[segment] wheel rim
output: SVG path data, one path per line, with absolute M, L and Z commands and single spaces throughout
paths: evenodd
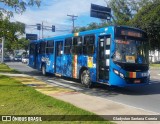
M 87 73 L 83 73 L 85 74 L 82 74 L 82 84 L 86 85 L 84 86 L 89 86 L 90 84 L 90 78 L 88 74 Z
M 83 78 L 83 80 L 84 84 L 88 85 L 90 80 L 89 75 L 85 74 Z
M 43 65 L 42 70 L 42 74 L 45 75 L 45 67 Z

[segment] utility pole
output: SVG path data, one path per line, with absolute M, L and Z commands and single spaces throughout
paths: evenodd
M 67 13 L 67 16 L 71 17 L 71 19 L 73 23 L 72 32 L 74 32 L 74 27 L 75 29 L 74 25 L 74 22 L 78 16 L 72 15 L 68 15 Z
M 43 20 L 42 23 L 42 40 L 43 38 L 43 28 L 44 30 L 43 25 Z

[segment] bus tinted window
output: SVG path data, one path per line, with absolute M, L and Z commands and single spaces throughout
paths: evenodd
M 71 48 L 72 44 L 72 38 L 69 38 L 65 39 L 64 54 L 71 54 L 71 50 L 72 46 Z
M 65 39 L 65 46 L 71 46 L 72 44 L 72 38 L 69 38 Z
M 72 50 L 73 54 L 82 54 L 82 37 L 74 37 L 73 42 Z
M 46 52 L 48 54 L 50 54 L 54 53 L 54 41 L 47 41 Z
M 54 41 L 47 41 L 47 47 L 54 47 Z
M 84 37 L 83 50 L 83 54 L 93 54 L 94 53 L 95 45 L 94 47 L 95 40 L 95 36 L 93 35 L 89 35 Z
M 40 51 L 39 52 L 40 54 L 44 54 L 45 52 L 46 42 L 41 42 L 40 45 Z

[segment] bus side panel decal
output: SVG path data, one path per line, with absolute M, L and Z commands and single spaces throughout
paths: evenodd
M 93 68 L 93 57 L 88 57 L 88 62 L 87 60 L 88 66 L 89 68 Z
M 77 78 L 77 55 L 73 55 L 73 68 L 72 73 L 73 71 L 72 75 L 73 73 L 73 78 Z

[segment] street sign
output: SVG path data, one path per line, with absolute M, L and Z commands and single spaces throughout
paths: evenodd
M 110 20 L 111 18 L 111 8 L 106 7 L 93 4 L 91 4 L 90 16 L 92 17 L 96 17 L 97 18 Z
M 29 40 L 37 40 L 38 37 L 37 34 L 26 34 L 26 39 Z

